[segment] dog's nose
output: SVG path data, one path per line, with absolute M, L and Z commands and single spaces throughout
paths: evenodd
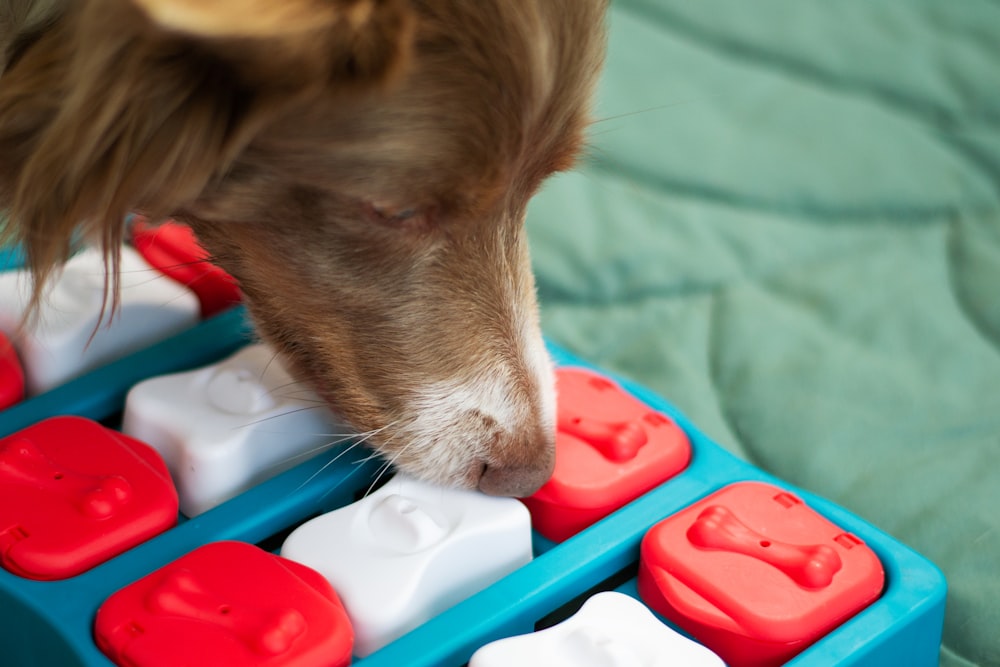
M 520 456 L 510 456 L 514 460 L 488 462 L 483 468 L 478 483 L 479 490 L 489 495 L 517 497 L 525 497 L 534 493 L 552 476 L 555 460 L 554 433 L 551 437 L 547 435 L 534 439 L 530 447 L 503 449 L 499 451 L 518 452 Z
M 478 484 L 479 490 L 489 495 L 498 496 L 523 497 L 529 496 L 539 489 L 552 475 L 552 466 L 515 466 L 487 465 L 483 471 Z

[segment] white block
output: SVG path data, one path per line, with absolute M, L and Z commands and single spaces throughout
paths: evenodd
M 364 657 L 532 560 L 530 517 L 524 506 L 516 499 L 491 497 L 479 492 L 438 487 L 400 474 L 379 490 L 353 504 L 315 518 L 296 529 L 284 543 L 280 554 L 323 573 L 339 594 L 350 617 L 355 633 L 355 656 Z
M 295 382 L 266 345 L 251 345 L 220 362 L 197 370 L 152 378 L 135 385 L 127 395 L 122 431 L 155 447 L 168 465 L 179 494 L 181 512 L 189 517 L 203 513 L 253 486 L 345 440 L 349 433 L 316 395 Z
M 645 605 L 630 596 L 615 592 L 604 592 L 591 597 L 575 615 L 557 625 L 534 633 L 507 638 L 490 643 L 476 651 L 469 662 L 469 667 L 630 667 L 641 665 L 645 667 L 725 667 L 724 662 L 712 651 L 678 633 L 657 619 Z
M 29 395 L 39 394 L 82 374 L 189 328 L 199 321 L 200 305 L 194 293 L 166 277 L 146 263 L 134 249 L 122 247 L 120 309 L 112 315 L 112 295 L 104 296 L 105 271 L 102 256 L 96 249 L 87 249 L 72 257 L 48 285 L 39 316 L 25 331 L 25 335 L 13 339 L 25 372 L 26 387 Z M 29 299 L 30 279 L 28 272 L 17 270 L 0 273 L 0 329 L 9 334 L 15 331 L 21 322 Z M 103 303 L 105 307 L 104 319 L 99 322 Z

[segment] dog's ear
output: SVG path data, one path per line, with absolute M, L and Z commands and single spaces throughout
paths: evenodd
M 416 23 L 407 0 L 92 0 L 72 5 L 51 29 L 36 38 L 12 61 L 0 87 L 0 194 L 10 203 L 7 237 L 20 241 L 35 278 L 35 306 L 46 276 L 68 256 L 75 229 L 103 246 L 111 264 L 116 264 L 125 215 L 136 210 L 158 219 L 198 199 L 207 186 L 224 174 L 251 140 L 278 115 L 321 94 L 356 94 L 359 90 L 383 85 L 404 67 Z
M 357 82 L 372 83 L 389 79 L 405 63 L 413 33 L 414 13 L 407 0 L 129 0 L 162 29 L 192 36 L 220 52 L 225 52 L 235 61 L 250 59 L 249 66 L 258 67 L 278 60 L 282 77 L 295 77 L 300 70 L 286 67 L 293 64 L 308 71 L 321 66 L 339 83 Z M 267 47 L 246 49 L 250 45 Z
M 271 0 L 131 0 L 155 21 L 163 27 L 205 37 L 260 37 L 308 32 L 320 25 L 329 25 L 343 19 L 350 20 L 353 16 L 372 9 L 373 2 L 320 2 L 305 0 L 285 0 L 278 2 Z

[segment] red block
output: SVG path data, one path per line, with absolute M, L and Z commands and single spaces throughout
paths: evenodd
M 23 400 L 25 391 L 23 370 L 14 348 L 10 341 L 4 334 L 0 332 L 0 411 Z
M 137 219 L 132 226 L 132 243 L 149 264 L 169 277 L 192 290 L 197 296 L 201 304 L 201 314 L 203 318 L 216 314 L 240 302 L 241 296 L 236 280 L 222 269 L 208 261 L 208 254 L 199 244 L 193 232 L 188 226 L 171 222 L 155 225 Z
M 102 652 L 118 665 L 133 667 L 174 667 L 178 665 L 317 667 L 338 667 L 350 664 L 354 635 L 346 612 L 330 584 L 316 571 L 248 544 L 237 542 L 215 542 L 191 552 L 110 596 L 98 610 L 95 623 L 95 640 Z
M 555 470 L 550 480 L 533 495 L 522 500 L 531 513 L 534 529 L 555 542 L 565 540 L 675 475 L 686 467 L 691 457 L 690 443 L 683 431 L 668 417 L 651 409 L 604 376 L 582 368 L 561 368 L 556 371 L 558 404 Z
M 781 665 L 877 599 L 884 586 L 884 574 L 879 558 L 861 540 L 825 519 L 793 495 L 774 486 L 756 482 L 743 482 L 730 485 L 654 526 L 642 540 L 638 588 L 641 597 L 650 607 L 682 628 L 734 667 Z
M 0 564 L 9 571 L 30 579 L 49 580 L 72 577 L 172 527 L 177 522 L 178 498 L 165 464 L 156 451 L 143 443 L 84 418 L 67 416 L 50 418 L 0 440 Z

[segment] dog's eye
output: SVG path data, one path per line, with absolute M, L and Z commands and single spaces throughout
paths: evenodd
M 410 208 L 403 210 L 396 213 L 391 216 L 391 219 L 396 220 L 407 220 L 413 218 L 419 211 L 415 208 Z
M 370 203 L 365 206 L 367 214 L 380 223 L 394 225 L 410 225 L 418 223 L 423 219 L 423 212 L 421 208 L 417 207 L 404 207 L 398 208 L 390 206 Z

